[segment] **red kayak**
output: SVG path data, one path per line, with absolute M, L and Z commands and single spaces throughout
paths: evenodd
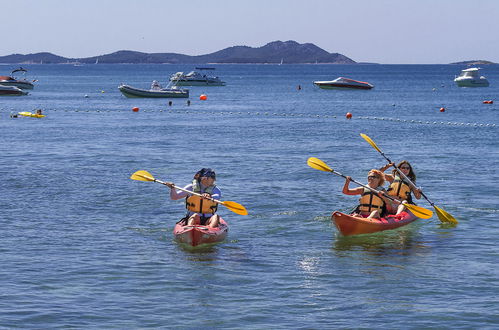
M 408 224 L 418 219 L 417 217 L 410 212 L 405 211 L 398 215 L 389 215 L 379 219 L 370 218 L 366 218 L 358 216 L 354 216 L 335 211 L 332 215 L 332 220 L 341 234 L 345 236 L 373 233 L 386 230 L 394 229 Z
M 228 233 L 228 226 L 226 222 L 220 217 L 220 222 L 218 227 L 212 228 L 207 226 L 201 225 L 193 225 L 189 226 L 182 223 L 177 223 L 174 228 L 173 233 L 175 238 L 178 242 L 187 244 L 191 246 L 197 246 L 203 244 L 217 243 L 223 241 L 226 237 Z

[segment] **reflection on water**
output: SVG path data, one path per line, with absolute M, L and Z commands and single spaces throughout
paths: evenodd
M 417 226 L 413 225 L 393 230 L 391 230 L 370 234 L 351 236 L 344 236 L 338 235 L 332 247 L 334 251 L 340 254 L 343 252 L 358 251 L 365 251 L 372 255 L 410 255 L 430 248 L 424 242 L 419 240 Z

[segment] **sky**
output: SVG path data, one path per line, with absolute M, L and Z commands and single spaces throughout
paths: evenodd
M 340 53 L 358 62 L 372 62 L 386 64 L 441 64 L 469 60 L 487 60 L 499 63 L 499 0 L 182 0 L 87 0 L 83 1 L 65 0 L 17 0 L 2 2 L 3 31 L 0 46 L 0 56 L 16 53 L 23 54 L 45 52 L 72 58 L 97 56 L 121 50 L 130 50 L 151 53 L 179 53 L 189 55 L 199 55 L 211 53 L 228 47 L 240 45 L 259 47 L 276 40 L 292 40 L 302 43 L 311 43 L 331 53 Z

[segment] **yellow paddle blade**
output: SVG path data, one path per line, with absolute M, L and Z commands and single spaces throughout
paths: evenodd
M 382 153 L 382 152 L 371 138 L 365 134 L 361 133 L 360 136 L 366 140 L 369 144 L 379 152 Z
M 449 223 L 456 224 L 458 223 L 457 219 L 456 219 L 450 214 L 444 210 L 434 205 L 433 206 L 441 222 L 445 222 Z
M 404 206 L 408 209 L 415 215 L 420 218 L 425 219 L 430 219 L 433 215 L 433 211 L 427 209 L 422 207 L 410 204 L 404 203 Z
M 225 206 L 230 210 L 235 213 L 241 215 L 247 215 L 248 213 L 245 207 L 238 203 L 231 201 L 227 201 L 219 203 Z
M 148 172 L 144 170 L 141 170 L 137 171 L 131 175 L 130 179 L 134 180 L 143 181 L 154 181 L 154 177 Z
M 315 169 L 327 172 L 333 172 L 333 171 L 326 163 L 319 159 L 314 157 L 310 157 L 307 161 L 308 166 L 309 166 Z

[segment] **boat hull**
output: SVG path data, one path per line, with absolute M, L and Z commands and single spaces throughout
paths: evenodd
M 128 98 L 189 98 L 189 91 L 182 89 L 173 89 L 151 90 L 147 90 L 135 88 L 127 85 L 120 85 L 118 88 L 123 95 Z
M 16 86 L 0 85 L 0 96 L 21 96 L 29 94 Z
M 174 237 L 177 242 L 186 244 L 194 247 L 205 244 L 210 244 L 217 243 L 223 241 L 226 237 L 228 233 L 228 226 L 226 222 L 220 217 L 220 223 L 218 227 L 214 228 L 208 227 L 209 226 L 197 225 L 188 226 L 178 223 L 176 224 L 173 231 Z
M 418 219 L 417 217 L 410 212 L 403 212 L 399 215 L 390 215 L 380 219 L 366 218 L 350 215 L 335 211 L 332 215 L 332 221 L 342 235 L 347 236 L 365 234 L 373 233 L 398 228 L 406 225 Z
M 186 80 L 178 80 L 175 79 L 171 80 L 175 85 L 180 86 L 225 86 L 225 82 L 219 81 L 208 81 L 200 80 L 202 81 Z
M 457 80 L 456 78 L 455 82 L 458 87 L 487 87 L 490 85 L 489 84 L 488 80 L 484 79 L 471 79 Z
M 335 90 L 342 89 L 346 89 L 365 90 L 369 90 L 373 88 L 373 86 L 371 85 L 361 85 L 341 84 L 337 83 L 319 82 L 314 82 L 314 86 L 315 85 L 322 89 L 337 89 Z

